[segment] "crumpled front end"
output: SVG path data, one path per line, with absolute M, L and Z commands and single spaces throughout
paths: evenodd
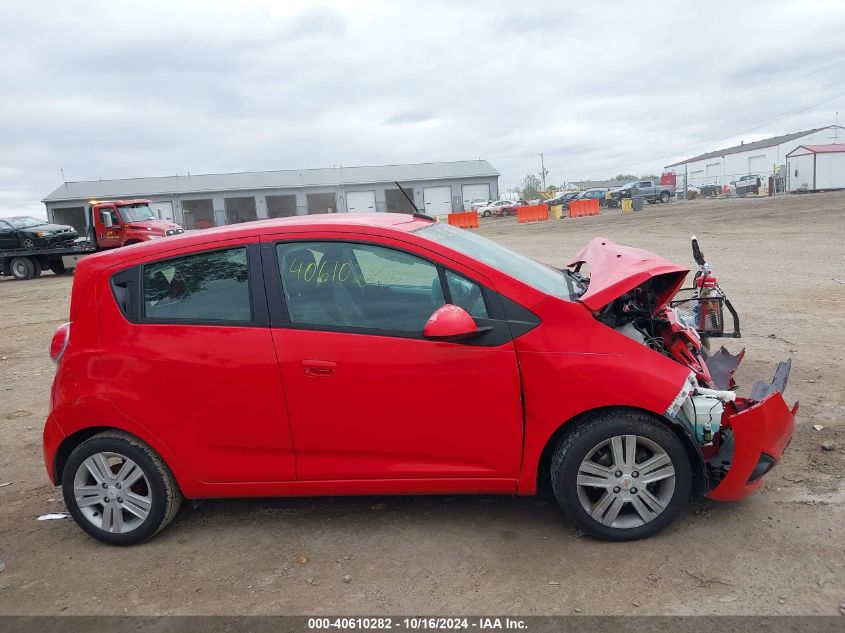
M 697 440 L 704 462 L 708 484 L 705 492 L 707 497 L 718 500 L 736 500 L 746 497 L 760 487 L 763 476 L 777 464 L 793 435 L 797 403 L 790 409 L 782 396 L 791 368 L 791 359 L 780 363 L 771 382 L 758 381 L 754 384 L 749 397 L 737 397 L 733 374 L 745 354 L 731 355 L 723 348 L 707 360 L 708 371 L 712 372 L 713 380 L 708 383 L 718 388 L 703 387 L 692 373 L 666 414 L 685 426 L 689 435 Z
M 721 438 L 719 450 L 707 460 L 711 484 L 707 498 L 726 501 L 741 499 L 750 495 L 761 486 L 763 476 L 778 463 L 792 438 L 798 405 L 797 403 L 790 409 L 783 397 L 792 361 L 786 361 L 779 364 L 772 382 L 755 382 L 750 398 L 738 398 L 725 404 L 720 432 Z

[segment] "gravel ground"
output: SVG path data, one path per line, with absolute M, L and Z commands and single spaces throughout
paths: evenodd
M 37 522 L 38 514 L 64 509 L 60 493 L 48 483 L 41 459 L 41 432 L 53 370 L 46 351 L 54 328 L 66 318 L 71 280 L 49 274 L 25 283 L 0 278 L 0 485 L 0 527 L 0 614 L 486 614 L 836 614 L 845 599 L 845 360 L 845 192 L 773 199 L 702 200 L 651 206 L 632 216 L 616 214 L 519 226 L 513 218 L 483 220 L 480 233 L 551 263 L 561 264 L 592 236 L 600 235 L 692 265 L 688 238 L 694 232 L 742 317 L 743 339 L 726 346 L 749 349 L 737 378 L 742 385 L 771 375 L 778 360 L 793 356 L 794 366 L 786 396 L 801 403 L 796 434 L 783 462 L 768 476 L 760 492 L 740 503 L 698 502 L 666 532 L 643 543 L 607 544 L 579 537 L 550 502 L 531 498 L 461 497 L 346 498 L 210 501 L 196 509 L 186 506 L 167 530 L 146 545 L 122 549 L 104 546 L 85 536 L 70 520 Z M 833 451 L 822 450 L 822 442 L 834 442 Z

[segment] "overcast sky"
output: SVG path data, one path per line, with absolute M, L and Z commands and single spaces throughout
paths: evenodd
M 29 2 L 0 0 L 0 215 L 44 212 L 40 200 L 66 179 L 70 181 L 193 173 L 404 163 L 485 158 L 502 173 L 500 189 L 517 185 L 526 173 L 539 171 L 539 152 L 544 153 L 549 183 L 612 176 L 620 172 L 659 173 L 663 165 L 711 149 L 833 123 L 836 109 L 845 122 L 845 2 L 684 2 L 497 2 L 419 1 L 239 2 Z

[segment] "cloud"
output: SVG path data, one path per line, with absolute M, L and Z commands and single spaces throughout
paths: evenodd
M 399 125 L 423 123 L 431 120 L 433 116 L 431 112 L 421 111 L 402 111 L 394 114 L 386 119 L 385 123 L 389 125 Z
M 552 183 L 631 171 L 653 172 L 678 159 L 723 146 L 717 139 L 736 134 L 745 140 L 830 124 L 837 109 L 845 113 L 845 97 L 778 120 L 785 113 L 845 90 L 844 7 L 837 3 L 799 6 L 782 0 L 765 4 L 716 5 L 703 15 L 700 2 L 677 0 L 668 12 L 662 2 L 644 0 L 633 11 L 629 4 L 537 2 L 522 6 L 506 0 L 455 3 L 443 0 L 286 2 L 254 0 L 236 3 L 170 2 L 121 3 L 52 1 L 23 3 L 0 0 L 0 174 L 0 214 L 44 211 L 39 201 L 66 178 L 76 180 L 213 172 L 486 158 L 502 173 L 501 187 L 518 184 L 527 172 L 538 172 L 541 151 Z

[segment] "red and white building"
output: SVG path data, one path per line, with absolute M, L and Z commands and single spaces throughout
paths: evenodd
M 845 188 L 845 143 L 835 144 L 813 144 L 801 145 L 786 155 L 788 176 L 788 191 L 808 190 L 813 191 L 837 189 Z

